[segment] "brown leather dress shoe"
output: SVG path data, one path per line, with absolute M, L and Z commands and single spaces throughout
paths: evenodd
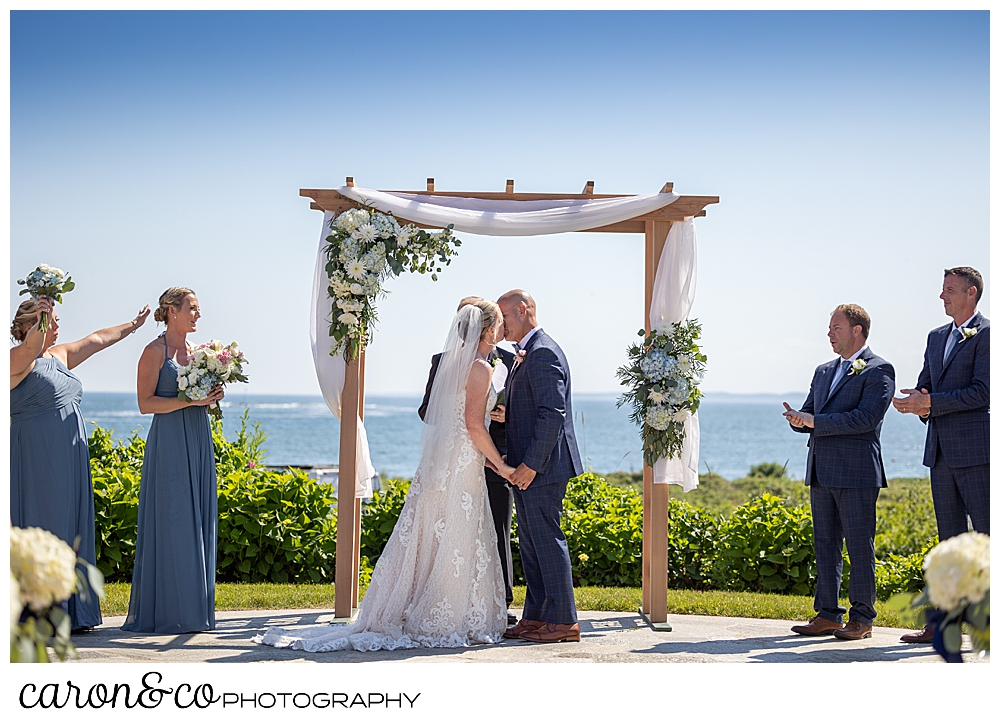
M 900 641 L 905 643 L 918 644 L 929 644 L 933 642 L 935 631 L 935 626 L 925 626 L 921 631 L 914 633 L 908 633 L 901 636 Z
M 531 620 L 521 618 L 513 627 L 509 628 L 504 632 L 503 637 L 507 639 L 519 639 L 522 633 L 529 631 L 535 630 L 546 624 L 542 621 Z
M 837 638 L 843 640 L 850 640 L 854 641 L 872 637 L 872 626 L 860 622 L 856 620 L 850 620 L 842 629 L 834 630 L 833 635 Z
M 791 631 L 800 635 L 809 636 L 817 636 L 829 634 L 844 627 L 842 623 L 838 623 L 827 619 L 820 616 L 816 616 L 805 625 L 800 625 L 792 626 Z
M 546 643 L 563 642 L 580 642 L 581 638 L 580 633 L 580 628 L 578 623 L 568 624 L 558 624 L 545 622 L 541 627 L 534 630 L 528 631 L 521 634 L 520 639 L 530 642 Z

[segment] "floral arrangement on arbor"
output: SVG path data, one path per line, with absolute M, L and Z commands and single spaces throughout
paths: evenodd
M 47 296 L 53 303 L 62 303 L 62 294 L 72 291 L 75 287 L 75 283 L 65 271 L 45 264 L 41 264 L 24 278 L 17 281 L 20 286 L 25 284 L 26 288 L 20 291 L 19 295 L 29 293 L 36 303 L 41 295 Z M 38 328 L 43 334 L 47 332 L 49 323 L 48 314 L 43 311 Z
M 10 662 L 48 662 L 46 646 L 50 642 L 59 660 L 75 656 L 75 649 L 71 641 L 70 615 L 57 604 L 69 598 L 74 591 L 88 589 L 76 564 L 80 563 L 86 568 L 90 585 L 99 595 L 103 595 L 103 577 L 97 568 L 79 558 L 72 548 L 51 532 L 35 527 L 26 528 L 10 527 Z M 21 622 L 19 618 L 27 607 L 26 621 Z
M 934 649 L 948 662 L 961 662 L 962 628 L 964 622 L 970 635 L 974 650 L 984 656 L 990 649 L 990 536 L 976 532 L 968 532 L 948 539 L 935 546 L 925 557 L 923 568 L 926 588 L 912 600 L 911 607 L 924 609 L 927 623 L 935 626 Z
M 631 420 L 642 429 L 644 463 L 651 468 L 658 459 L 678 457 L 684 444 L 684 422 L 697 411 L 702 395 L 698 387 L 705 373 L 707 359 L 696 342 L 700 338 L 701 327 L 697 320 L 688 320 L 682 323 L 663 323 L 647 334 L 644 329 L 639 331 L 644 341 L 630 345 L 627 351 L 630 363 L 617 369 L 618 378 L 627 389 L 618 400 L 618 406 L 632 404 Z
M 374 303 L 376 297 L 384 293 L 383 285 L 386 279 L 400 275 L 404 271 L 430 274 L 434 281 L 444 265 L 448 265 L 461 242 L 453 236 L 451 224 L 442 231 L 428 232 L 411 224 L 400 225 L 392 215 L 364 205 L 359 208 L 346 211 L 331 219 L 329 226 L 331 233 L 326 239 L 325 253 L 327 258 L 328 296 L 334 300 L 329 335 L 333 341 L 329 354 L 343 353 L 346 359 L 356 358 L 369 342 L 377 315 Z

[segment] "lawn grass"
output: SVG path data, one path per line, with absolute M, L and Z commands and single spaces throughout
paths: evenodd
M 811 597 L 740 592 L 671 590 L 667 593 L 670 613 L 806 621 L 814 615 Z M 216 590 L 216 609 L 220 611 L 334 608 L 334 586 L 325 584 L 227 583 L 218 583 Z M 581 610 L 636 613 L 641 603 L 641 590 L 636 588 L 579 587 L 574 590 L 577 607 Z M 106 595 L 101 605 L 104 616 L 119 616 L 127 613 L 130 587 L 128 583 L 109 583 L 104 586 Z M 901 627 L 898 614 L 884 608 L 883 603 L 877 602 L 878 626 Z M 519 608 L 524 604 L 525 587 L 514 587 L 514 607 Z M 846 601 L 840 603 L 848 608 Z

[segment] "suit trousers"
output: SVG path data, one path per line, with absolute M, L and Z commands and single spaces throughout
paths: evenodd
M 849 488 L 820 486 L 815 481 L 810 489 L 817 571 L 817 581 L 814 609 L 821 618 L 841 623 L 846 609 L 838 604 L 843 570 L 842 552 L 845 540 L 850 560 L 849 598 L 851 607 L 849 618 L 870 626 L 876 617 L 875 604 L 876 597 L 874 541 L 876 522 L 876 505 L 880 487 Z
M 509 608 L 513 601 L 513 570 L 511 546 L 511 534 L 513 503 L 513 488 L 507 481 L 492 470 L 487 468 L 485 472 L 488 498 L 498 542 L 498 553 L 504 581 L 506 605 Z
M 941 541 L 968 531 L 968 518 L 971 518 L 973 529 L 984 534 L 990 534 L 990 493 L 989 464 L 958 468 L 951 467 L 945 462 L 939 448 L 935 465 L 930 471 L 932 494 L 939 537 Z
M 519 549 L 527 588 L 522 618 L 558 624 L 570 624 L 578 622 L 573 594 L 572 571 L 567 541 L 560 527 L 563 500 L 568 480 L 540 486 L 530 485 L 526 490 L 514 489 L 517 511 Z

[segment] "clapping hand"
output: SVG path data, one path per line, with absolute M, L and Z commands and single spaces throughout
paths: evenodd
M 926 389 L 903 389 L 899 391 L 907 396 L 900 398 L 892 398 L 892 405 L 901 413 L 912 413 L 922 417 L 927 416 L 931 410 L 931 404 L 930 395 Z
M 814 415 L 796 410 L 790 407 L 787 403 L 783 402 L 783 405 L 786 411 L 782 414 L 794 427 L 803 427 L 814 428 Z

